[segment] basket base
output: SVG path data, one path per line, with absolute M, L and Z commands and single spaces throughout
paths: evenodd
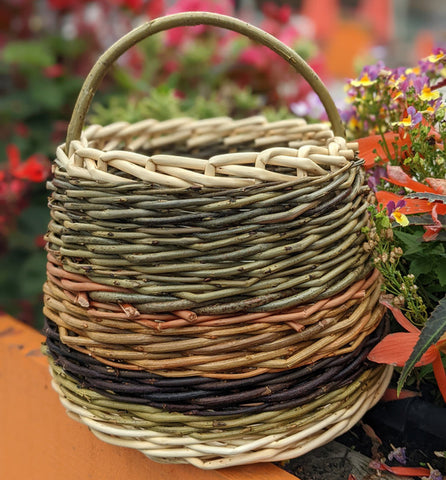
M 359 394 L 352 405 L 333 411 L 321 420 L 306 422 L 304 429 L 291 425 L 287 431 L 271 435 L 257 436 L 247 434 L 240 438 L 225 440 L 215 441 L 204 441 L 187 435 L 177 436 L 143 428 L 117 426 L 119 418 L 112 422 L 106 422 L 94 413 L 94 407 L 90 411 L 78 405 L 66 396 L 58 381 L 57 373 L 53 370 L 53 388 L 58 392 L 61 401 L 70 417 L 86 425 L 100 439 L 110 444 L 139 450 L 150 459 L 160 463 L 187 463 L 199 468 L 209 470 L 254 463 L 286 460 L 300 456 L 331 441 L 351 428 L 360 420 L 367 410 L 373 407 L 379 400 L 388 386 L 394 369 L 387 366 L 368 371 L 368 377 L 360 383 Z

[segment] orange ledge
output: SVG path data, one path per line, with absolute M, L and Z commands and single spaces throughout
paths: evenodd
M 8 316 L 0 316 L 0 479 L 17 480 L 120 480 L 124 479 L 143 480 L 299 480 L 292 475 L 270 463 L 263 463 L 210 471 L 201 470 L 189 465 L 159 464 L 148 459 L 142 454 L 134 450 L 116 447 L 99 441 L 86 427 L 70 419 L 67 415 L 51 385 L 46 358 L 39 352 L 44 337 L 36 331 Z

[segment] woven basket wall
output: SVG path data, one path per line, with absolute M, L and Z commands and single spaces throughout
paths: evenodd
M 296 54 L 269 35 L 236 19 L 208 13 L 190 13 L 161 18 L 129 33 L 101 57 L 84 84 L 70 124 L 66 143 L 58 148 L 53 179 L 49 182 L 51 219 L 47 236 L 48 265 L 44 292 L 47 340 L 44 349 L 49 359 L 54 387 L 69 415 L 88 426 L 96 436 L 110 443 L 136 449 L 159 462 L 187 462 L 205 469 L 295 457 L 325 443 L 347 430 L 382 396 L 392 370 L 367 364 L 366 355 L 383 335 L 383 308 L 379 305 L 380 279 L 363 247 L 370 196 L 354 143 L 345 142 L 338 113 L 319 80 Z M 202 120 L 183 118 L 159 122 L 149 118 L 134 125 L 119 121 L 107 126 L 93 125 L 82 131 L 85 116 L 100 79 L 108 67 L 124 50 L 146 36 L 175 26 L 203 23 L 232 29 L 270 47 L 304 75 L 323 101 L 332 124 L 307 124 L 302 118 L 272 123 L 260 116 L 237 120 L 225 117 Z

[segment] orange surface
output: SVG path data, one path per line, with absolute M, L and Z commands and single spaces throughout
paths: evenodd
M 84 426 L 70 419 L 66 414 L 50 384 L 50 378 L 46 358 L 39 352 L 43 337 L 34 330 L 8 316 L 0 316 L 0 480 L 180 480 L 297 480 L 294 476 L 269 463 L 250 465 L 211 471 L 206 471 L 187 465 L 157 464 L 136 451 L 109 445 L 100 441 Z

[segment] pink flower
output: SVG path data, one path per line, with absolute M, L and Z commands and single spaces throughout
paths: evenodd
M 291 16 L 292 10 L 291 6 L 287 5 L 278 6 L 273 2 L 268 1 L 264 3 L 262 7 L 262 11 L 265 16 L 270 18 L 282 24 L 285 24 L 289 22 Z
M 158 18 L 164 14 L 164 10 L 165 8 L 164 4 L 164 0 L 150 0 L 145 10 L 146 16 L 150 19 Z
M 234 8 L 232 0 L 178 0 L 172 7 L 167 10 L 166 14 L 170 14 L 191 11 L 204 11 L 222 14 L 232 16 L 234 13 Z M 179 27 L 166 31 L 166 41 L 168 46 L 179 47 L 186 41 L 205 34 L 211 27 L 204 25 L 200 25 L 192 27 Z

